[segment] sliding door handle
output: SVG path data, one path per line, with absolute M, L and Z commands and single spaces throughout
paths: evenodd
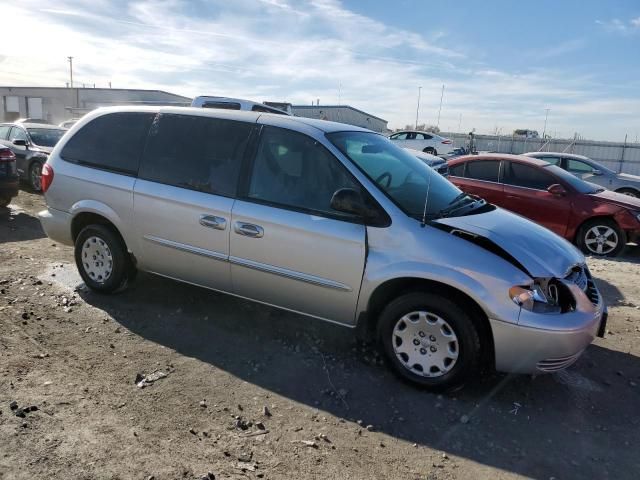
M 226 226 L 226 219 L 217 216 L 209 215 L 201 215 L 199 221 L 200 225 L 211 228 L 219 230 L 225 230 Z
M 263 237 L 264 233 L 264 229 L 260 226 L 248 223 L 242 222 L 236 222 L 234 226 L 235 232 L 241 235 L 255 238 L 259 238 Z

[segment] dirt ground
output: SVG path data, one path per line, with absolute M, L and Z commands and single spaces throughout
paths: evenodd
M 209 472 L 218 479 L 472 479 L 550 478 L 640 479 L 640 247 L 629 247 L 618 260 L 589 259 L 589 264 L 610 308 L 608 335 L 592 344 L 578 362 L 566 372 L 535 377 L 494 375 L 479 379 L 452 395 L 429 394 L 398 381 L 372 351 L 357 345 L 350 330 L 142 273 L 128 291 L 114 296 L 100 296 L 84 290 L 73 263 L 72 250 L 46 239 L 35 214 L 45 206 L 41 196 L 22 191 L 8 210 L 0 210 L 0 479 L 201 479 Z M 145 375 L 155 374 L 143 389 L 136 384 Z

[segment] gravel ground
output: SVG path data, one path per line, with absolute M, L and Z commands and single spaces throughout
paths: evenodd
M 596 341 L 573 367 L 561 373 L 535 377 L 494 375 L 476 380 L 458 392 L 444 396 L 427 393 L 400 382 L 382 364 L 375 351 L 357 345 L 350 330 L 142 273 L 128 291 L 109 297 L 84 291 L 72 261 L 72 250 L 46 239 L 34 214 L 45 206 L 41 196 L 22 191 L 9 209 L 0 211 L 0 479 L 198 479 L 202 478 L 233 479 L 384 479 L 639 478 L 640 466 L 640 247 L 629 247 L 618 260 L 588 260 L 611 311 L 607 337 Z

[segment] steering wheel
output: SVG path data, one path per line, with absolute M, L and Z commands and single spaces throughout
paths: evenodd
M 385 178 L 386 180 L 386 188 L 389 188 L 391 184 L 392 179 L 392 175 L 388 172 L 384 172 L 376 179 L 376 183 L 380 184 L 382 187 L 382 182 Z

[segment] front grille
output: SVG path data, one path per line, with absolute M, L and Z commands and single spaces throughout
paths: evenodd
M 537 365 L 538 370 L 545 372 L 554 372 L 562 370 L 570 366 L 579 358 L 583 351 L 582 351 L 570 356 L 555 358 L 546 359 L 538 362 Z
M 585 292 L 590 301 L 595 305 L 599 305 L 601 301 L 601 297 L 592 279 L 588 279 L 587 286 L 587 288 Z
M 573 268 L 571 272 L 565 278 L 566 281 L 576 284 L 581 290 L 583 290 L 593 305 L 598 306 L 601 301 L 601 297 L 595 284 L 587 268 L 583 266 L 578 266 Z

